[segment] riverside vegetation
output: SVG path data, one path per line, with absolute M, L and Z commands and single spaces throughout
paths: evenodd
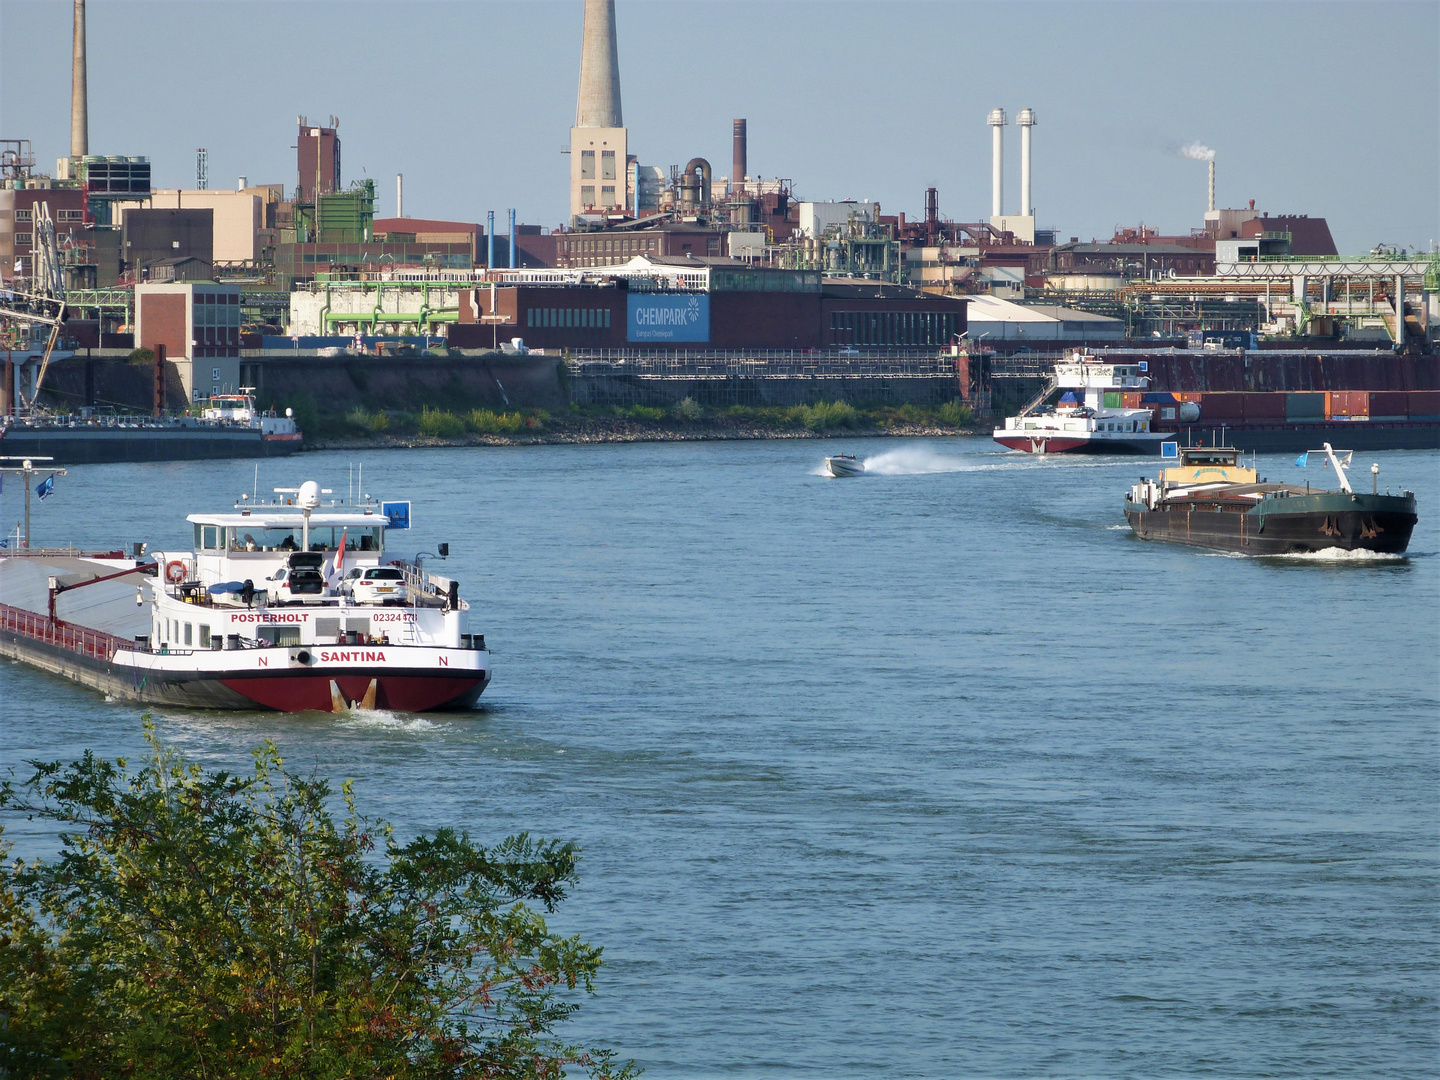
M 284 1078 L 388 1077 L 403 1080 L 558 1077 L 571 1065 L 596 1078 L 632 1078 L 634 1066 L 557 1039 L 553 1028 L 572 1013 L 601 965 L 601 949 L 549 931 L 545 919 L 575 882 L 575 845 L 515 835 L 488 849 L 448 827 L 401 844 L 386 823 L 360 814 L 348 781 L 337 795 L 325 780 L 289 773 L 271 742 L 256 748 L 250 776 L 203 770 L 161 743 L 146 721 L 147 754 L 136 768 L 86 755 L 74 763 L 31 761 L 32 776 L 0 789 L 0 1075 L 17 1077 Z M 51 822 L 61 836 L 57 859 L 11 859 L 2 821 L 22 816 Z
M 574 406 L 554 414 L 538 408 L 496 410 L 485 408 L 457 411 L 425 405 L 419 411 L 354 409 L 341 415 L 321 412 L 310 394 L 286 401 L 312 444 L 340 446 L 353 442 L 401 442 L 418 439 L 430 442 L 498 441 L 505 442 L 569 441 L 574 438 L 681 438 L 778 437 L 846 431 L 874 433 L 964 432 L 977 420 L 970 406 L 954 400 L 936 407 L 851 404 L 841 401 L 789 406 L 702 406 L 689 397 L 671 406 Z

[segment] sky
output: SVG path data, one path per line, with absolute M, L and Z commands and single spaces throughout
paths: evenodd
M 718 176 L 729 174 L 731 119 L 747 118 L 751 175 L 789 178 L 800 199 L 878 199 L 884 212 L 922 216 L 925 187 L 938 187 L 941 216 L 971 222 L 990 215 L 990 108 L 1033 108 L 1033 196 L 1039 227 L 1088 240 L 1141 224 L 1174 234 L 1201 226 L 1206 205 L 1207 166 L 1180 153 L 1197 142 L 1216 151 L 1218 205 L 1326 217 L 1342 253 L 1359 253 L 1381 243 L 1426 250 L 1440 238 L 1440 2 L 1412 2 L 962 2 L 958 0 L 616 0 L 621 83 L 631 153 L 661 168 L 705 156 Z M 514 206 L 521 221 L 557 227 L 568 213 L 568 129 L 574 119 L 583 7 L 581 0 L 291 0 L 88 0 L 90 152 L 149 156 L 156 187 L 194 187 L 196 147 L 208 149 L 210 186 L 296 182 L 296 117 L 339 118 L 344 180 L 376 179 L 379 217 L 394 214 L 396 172 L 404 172 L 406 215 L 476 221 Z M 69 149 L 71 3 L 66 0 L 0 0 L 0 139 L 29 138 L 46 171 Z M 1016 212 L 1019 194 L 1019 129 L 1006 127 L 1005 210 Z

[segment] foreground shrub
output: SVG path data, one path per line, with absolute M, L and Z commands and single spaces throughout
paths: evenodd
M 629 407 L 625 410 L 625 417 L 632 419 L 654 421 L 664 420 L 666 414 L 663 408 L 646 406 L 637 404 Z
M 676 414 L 679 418 L 689 421 L 695 421 L 701 418 L 703 411 L 702 407 L 690 397 L 686 395 L 675 407 Z
M 62 854 L 56 860 L 11 861 L 0 837 L 0 1071 L 9 1076 L 112 1077 L 427 1078 L 557 1077 L 568 1063 L 599 1077 L 633 1075 L 631 1066 L 616 1068 L 608 1051 L 592 1052 L 557 1041 L 552 1030 L 576 1008 L 569 991 L 591 991 L 602 950 L 550 932 L 540 910 L 553 911 L 575 879 L 576 847 L 517 835 L 488 850 L 449 828 L 399 844 L 386 823 L 359 815 L 348 783 L 341 788 L 345 817 L 332 815 L 333 792 L 325 781 L 286 772 L 274 744 L 261 744 L 250 777 L 203 770 L 160 744 L 147 724 L 149 750 L 139 770 L 87 754 L 77 763 L 31 762 L 34 774 L 21 785 L 0 788 L 0 812 L 53 821 L 61 832 Z

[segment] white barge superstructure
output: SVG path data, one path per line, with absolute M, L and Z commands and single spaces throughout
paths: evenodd
M 66 573 L 49 578 L 48 613 L 0 603 L 0 653 L 71 678 L 118 698 L 161 704 L 207 708 L 341 711 L 355 706 L 413 712 L 473 706 L 492 676 L 483 635 L 464 632 L 467 605 L 453 580 L 426 572 L 421 561 L 394 560 L 386 554 L 387 521 L 376 504 L 321 507 L 319 486 L 309 481 L 276 503 L 242 504 L 230 513 L 189 515 L 195 541 L 191 549 L 154 552 L 144 561 L 112 555 L 67 560 Z M 136 603 L 150 605 L 150 632 L 127 638 L 72 624 L 56 614 L 55 598 L 70 590 L 133 573 L 140 575 Z M 23 560 L 42 557 L 37 553 L 11 556 Z
M 1015 416 L 1007 418 L 1003 427 L 995 429 L 992 437 L 1007 448 L 1034 453 L 1097 453 L 1158 454 L 1161 443 L 1174 436 L 1150 430 L 1151 409 L 1105 406 L 1104 394 L 1146 389 L 1149 379 L 1141 374 L 1139 364 L 1114 364 L 1076 352 L 1070 361 L 1057 363 L 1054 374 L 1039 395 Z M 1068 392 L 1056 406 L 1042 407 L 1054 390 L 1083 391 L 1083 400 Z

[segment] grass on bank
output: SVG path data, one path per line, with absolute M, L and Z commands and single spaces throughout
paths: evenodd
M 457 440 L 469 435 L 522 436 L 570 426 L 574 422 L 594 419 L 627 421 L 643 427 L 651 425 L 681 430 L 693 424 L 772 429 L 777 432 L 804 430 L 815 432 L 886 430 L 909 427 L 964 429 L 976 421 L 972 408 L 956 400 L 934 407 L 911 405 L 854 405 L 845 401 L 818 402 L 811 405 L 706 407 L 689 398 L 665 407 L 641 405 L 572 406 L 558 420 L 542 409 L 496 410 L 481 407 L 462 412 L 425 404 L 420 411 L 354 409 L 342 414 L 323 414 L 309 394 L 302 394 L 285 404 L 292 408 L 303 432 L 317 439 L 350 438 L 378 435 L 398 437 L 415 436 Z

